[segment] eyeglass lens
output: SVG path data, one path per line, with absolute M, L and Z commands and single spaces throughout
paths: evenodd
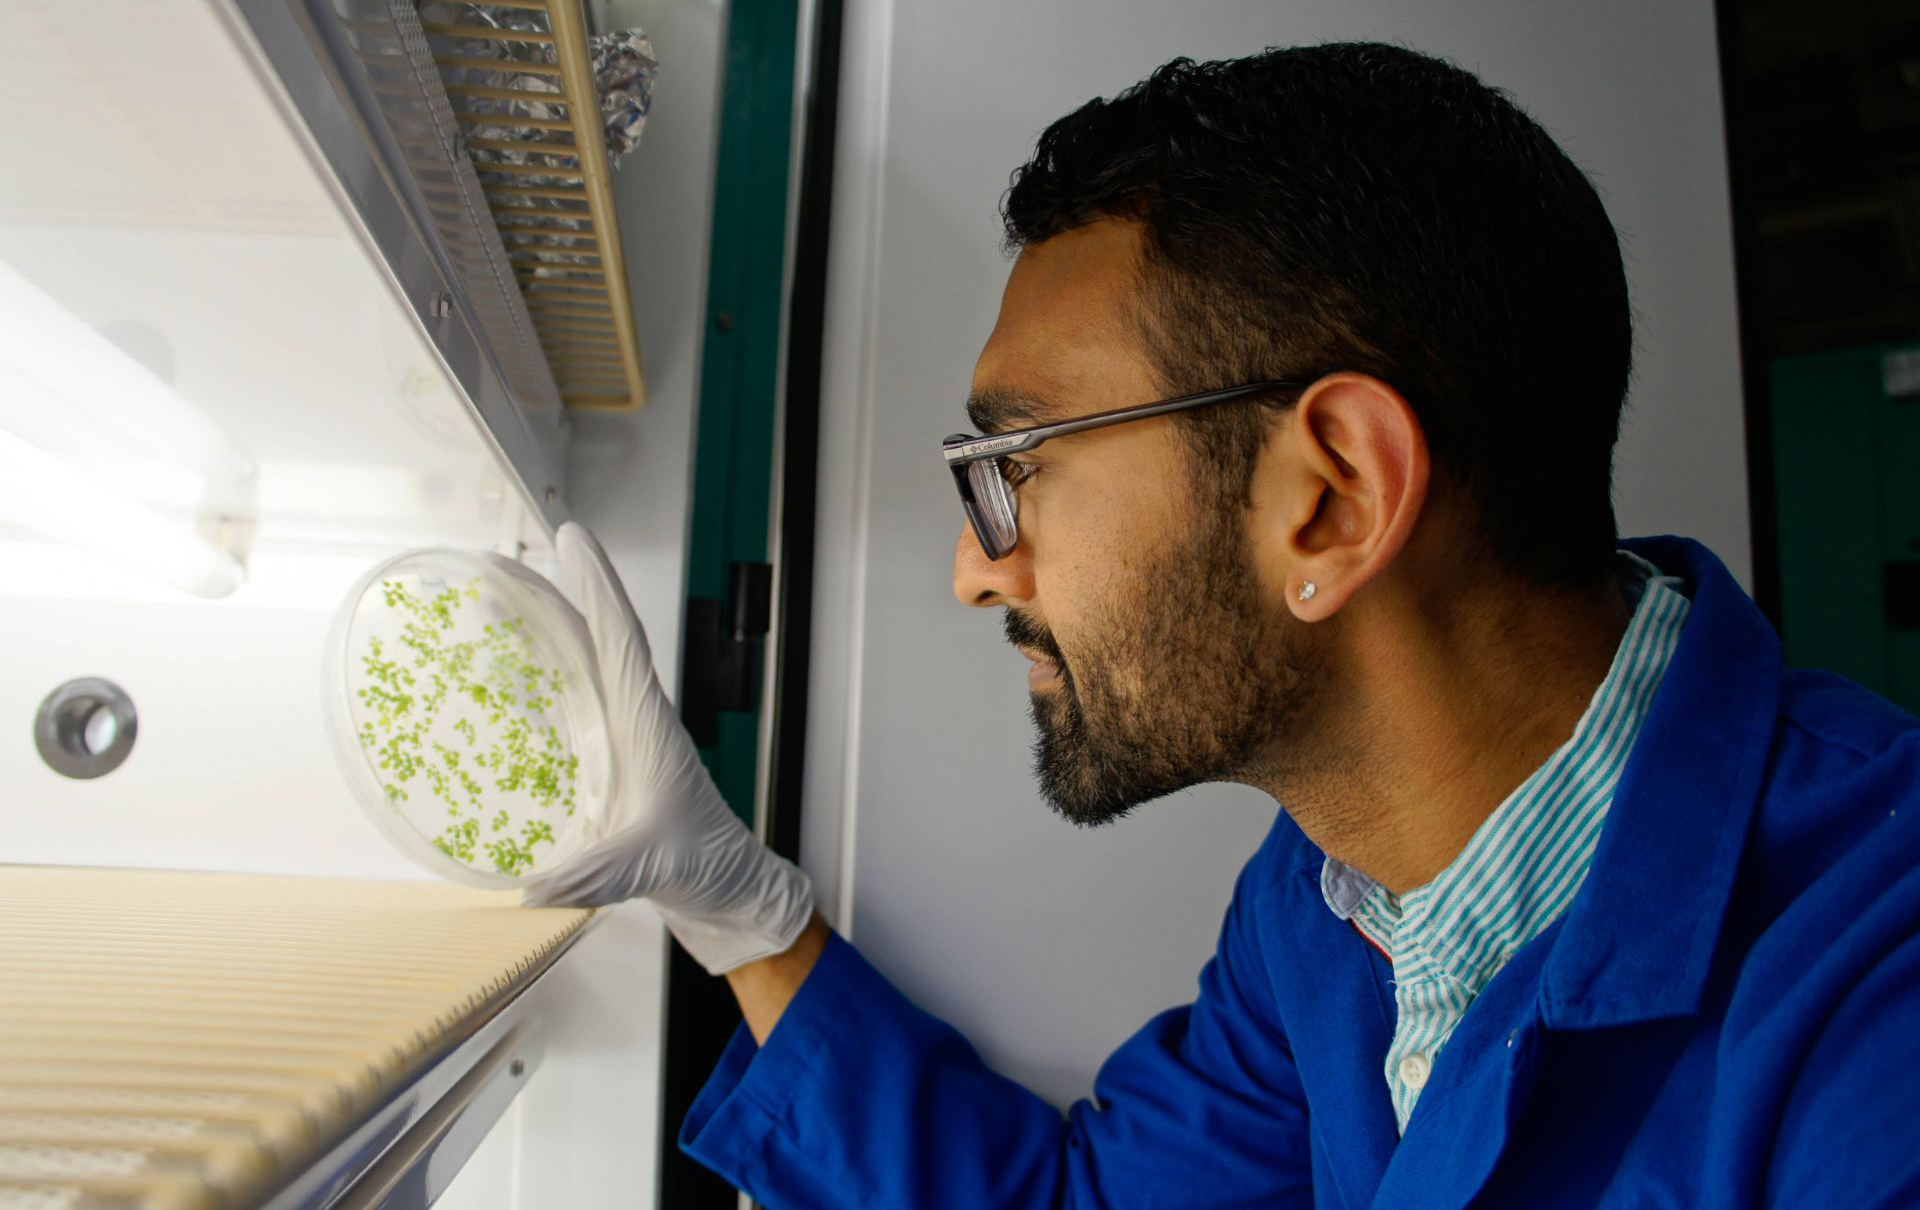
M 1001 471 L 999 458 L 986 458 L 968 465 L 967 470 L 975 502 L 973 518 L 981 532 L 982 545 L 989 557 L 996 559 L 1011 551 L 1017 542 L 1017 504 L 1011 488 Z

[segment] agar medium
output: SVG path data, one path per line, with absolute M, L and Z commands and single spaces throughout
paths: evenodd
M 336 754 L 361 806 L 386 837 L 419 864 L 450 880 L 485 887 L 516 886 L 555 868 L 593 840 L 611 781 L 608 730 L 585 619 L 549 582 L 515 561 L 490 553 L 428 548 L 396 556 L 371 569 L 343 600 L 327 644 L 325 697 Z

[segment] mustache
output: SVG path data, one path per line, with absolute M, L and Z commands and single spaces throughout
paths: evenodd
M 1063 656 L 1051 633 L 1043 626 L 1015 609 L 1009 608 L 1004 616 L 1003 623 L 1007 640 L 1010 644 L 1037 652 L 1064 670 L 1065 666 Z

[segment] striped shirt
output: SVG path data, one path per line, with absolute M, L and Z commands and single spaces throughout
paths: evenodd
M 1509 958 L 1567 910 L 1586 874 L 1615 786 L 1677 641 L 1689 607 L 1680 582 L 1623 550 L 1623 581 L 1635 609 L 1611 666 L 1569 739 L 1495 809 L 1452 863 L 1427 884 L 1396 896 L 1360 872 L 1329 857 L 1322 868 L 1321 885 L 1327 904 L 1340 918 L 1348 920 L 1393 963 L 1397 1020 L 1384 1069 L 1399 1129 L 1403 1133 L 1438 1054 L 1471 1004 Z

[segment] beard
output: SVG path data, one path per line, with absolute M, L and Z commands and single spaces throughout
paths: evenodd
M 1174 548 L 1142 566 L 1105 609 L 1088 618 L 1069 660 L 1049 629 L 1011 608 L 1004 619 L 1008 641 L 1046 656 L 1060 671 L 1056 688 L 1032 695 L 1035 773 L 1043 796 L 1058 815 L 1079 826 L 1096 826 L 1118 819 L 1140 804 L 1204 782 L 1265 779 L 1295 762 L 1306 740 L 1304 724 L 1326 644 L 1282 607 L 1273 617 L 1263 600 L 1235 509 L 1212 509 Z

